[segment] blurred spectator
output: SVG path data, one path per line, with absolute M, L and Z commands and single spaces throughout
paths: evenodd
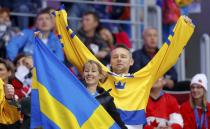
M 23 54 L 19 54 L 21 55 L 18 55 L 14 61 L 14 63 L 16 66 L 15 78 L 12 81 L 12 83 L 15 89 L 15 94 L 19 97 L 17 98 L 21 99 L 25 97 L 28 97 L 30 95 L 32 82 L 32 71 L 33 65 L 32 56 Z
M 181 105 L 181 112 L 184 122 L 184 129 L 208 129 L 210 126 L 210 103 L 208 102 L 207 101 L 207 90 L 208 85 L 206 75 L 204 74 L 197 74 L 192 78 L 190 86 L 191 91 L 190 96 L 190 100 Z
M 134 61 L 134 65 L 130 68 L 130 72 L 133 73 L 144 67 L 155 55 L 158 51 L 159 50 L 157 46 L 158 38 L 157 30 L 153 28 L 148 28 L 144 30 L 143 35 L 143 41 L 144 41 L 142 49 L 141 49 L 134 51 L 133 56 Z M 174 84 L 177 80 L 177 73 L 174 67 L 173 67 L 165 74 L 165 78 L 164 80 L 166 81 L 166 85 L 165 86 L 169 88 L 173 88 Z
M 70 17 L 78 18 L 82 17 L 84 13 L 89 12 L 96 12 L 100 19 L 105 19 L 124 20 L 129 20 L 130 18 L 130 7 L 124 6 L 102 5 L 104 4 L 88 4 L 74 3 L 68 13 Z M 112 23 L 101 23 L 104 27 L 108 28 L 112 32 L 118 32 L 120 27 L 124 31 L 131 37 L 131 30 L 130 25 L 126 24 Z M 80 25 L 78 21 L 74 19 L 70 19 L 70 26 L 73 30 L 77 30 Z M 127 3 L 130 1 L 128 0 L 97 0 L 103 3 L 104 2 L 114 2 L 123 3 Z M 92 1 L 94 0 L 90 0 L 88 1 Z
M 9 9 L 5 8 L 0 8 L 0 58 L 6 58 L 6 45 L 7 45 L 9 40 L 17 34 L 19 30 L 11 26 L 10 13 Z
M 71 8 L 70 8 L 68 12 L 69 16 L 75 18 L 76 16 L 76 18 L 80 17 L 79 18 L 83 16 L 84 13 L 90 11 L 94 11 L 93 5 L 89 4 L 86 4 L 74 3 Z M 70 27 L 73 29 L 71 30 L 76 30 L 80 28 L 80 25 L 78 21 L 73 19 L 69 19 Z M 82 0 L 80 1 L 84 1 L 86 0 Z M 87 1 L 91 1 L 93 0 L 89 0 Z
M 22 53 L 33 54 L 33 44 L 34 40 L 33 36 L 35 31 L 40 30 L 43 35 L 44 36 L 40 37 L 41 39 L 47 46 L 57 57 L 60 61 L 64 61 L 64 58 L 61 44 L 60 44 L 59 40 L 52 31 L 54 27 L 54 21 L 49 13 L 50 13 L 48 8 L 42 10 L 37 14 L 35 27 L 37 27 L 33 30 L 25 29 L 20 35 L 13 38 L 11 40 L 8 44 L 6 50 L 7 48 L 7 55 L 10 60 L 14 60 L 14 58 L 19 54 L 17 53 Z
M 9 8 L 11 11 L 19 13 L 37 13 L 40 8 L 41 10 L 42 6 L 42 1 L 40 0 L 1 0 L 0 2 L 0 6 L 3 7 Z M 30 22 L 29 21 L 29 17 L 27 16 L 17 16 L 15 20 L 16 22 L 17 20 L 17 26 L 21 28 L 21 29 L 25 29 L 28 28 Z
M 14 69 L 12 63 L 8 61 L 1 58 L 0 59 L 0 110 L 0 128 L 3 129 L 19 129 L 20 127 L 20 115 L 18 111 L 18 108 L 17 103 L 14 99 L 14 88 L 12 85 L 8 84 L 10 80 L 11 80 L 14 73 Z M 2 81 L 3 79 L 3 83 Z
M 111 32 L 106 28 L 104 27 L 100 27 L 99 32 L 100 35 L 103 40 L 107 43 L 108 47 L 112 50 L 113 49 L 115 44 L 116 44 L 115 39 L 115 38 Z
M 113 6 L 109 6 L 101 4 L 86 4 L 76 3 L 72 5 L 71 10 L 70 8 L 68 15 L 69 13 L 70 17 L 74 17 L 75 19 L 75 17 L 79 18 L 83 16 L 86 12 L 93 12 L 97 13 L 98 17 L 104 19 L 108 19 L 110 18 L 110 14 L 112 9 L 111 7 Z M 79 22 L 75 20 L 71 20 L 70 18 L 70 26 L 73 30 L 77 30 L 79 26 Z M 113 0 L 100 0 L 98 1 L 105 2 L 110 2 Z M 113 27 L 109 27 L 110 23 L 108 24 L 102 24 L 104 25 L 110 29 Z M 87 0 L 90 1 L 94 1 L 92 0 Z M 85 0 L 80 0 L 83 1 Z
M 113 47 L 117 44 L 124 44 L 127 48 L 131 49 L 129 48 L 132 48 L 131 43 L 130 43 L 128 35 L 123 31 L 117 33 L 113 33 L 113 34 L 109 31 L 110 30 L 104 27 L 100 27 L 99 32 L 100 36 L 104 39 L 103 40 L 107 42 L 109 48 L 112 49 L 113 49 Z
M 32 81 L 32 74 L 33 62 L 32 57 L 33 56 L 24 54 L 20 54 L 15 58 L 14 63 L 16 67 L 15 77 L 12 81 L 12 83 L 15 89 L 15 94 L 18 96 L 20 105 L 21 105 L 21 112 L 23 115 L 23 121 L 21 127 L 21 129 L 29 129 L 30 127 L 30 108 L 31 110 L 30 103 L 31 99 L 30 97 Z
M 165 81 L 163 78 L 158 79 L 151 90 L 149 99 L 146 110 L 146 115 L 147 123 L 144 127 L 144 129 L 163 129 L 161 128 L 168 129 L 182 129 L 183 125 L 183 121 L 182 117 L 180 113 L 179 106 L 177 100 L 172 96 L 166 93 L 164 93 L 162 89 L 164 85 Z
M 87 12 L 83 15 L 82 20 L 82 26 L 80 30 L 78 32 L 78 36 L 83 42 L 92 52 L 99 60 L 102 60 L 109 54 L 110 50 L 107 45 L 106 43 L 100 36 L 96 31 L 96 30 L 99 25 L 99 19 L 96 13 L 92 12 Z

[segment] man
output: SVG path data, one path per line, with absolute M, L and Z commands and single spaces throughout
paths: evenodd
M 109 49 L 105 41 L 101 38 L 99 34 L 96 33 L 96 29 L 98 28 L 99 24 L 99 19 L 96 13 L 92 12 L 86 12 L 82 17 L 82 24 L 81 28 L 78 32 L 78 36 L 89 49 L 99 60 L 103 61 L 103 60 L 109 53 Z
M 147 65 L 147 66 L 133 74 L 128 73 L 130 67 L 133 63 L 132 59 L 132 55 L 129 50 L 122 46 L 115 48 L 111 53 L 111 61 L 112 73 L 106 67 L 102 65 L 103 71 L 107 73 L 107 77 L 102 83 L 101 81 L 101 86 L 107 90 L 112 89 L 110 93 L 114 98 L 115 104 L 121 116 L 121 118 L 125 123 L 129 129 L 141 129 L 146 122 L 145 115 L 145 110 L 149 96 L 149 93 L 151 88 L 157 79 L 161 77 L 174 64 L 178 58 L 183 48 L 186 44 L 194 30 L 194 26 L 191 22 L 189 18 L 181 17 L 178 22 L 174 30 L 174 34 L 169 37 L 169 41 L 163 45 L 163 46 L 151 61 Z M 82 67 L 89 59 L 98 61 L 101 64 L 87 49 L 75 34 L 68 27 L 66 30 L 67 22 L 67 15 L 64 10 L 60 10 L 62 11 L 56 12 L 56 20 L 58 31 L 62 38 L 60 39 L 64 44 L 64 50 L 66 54 L 68 60 L 72 62 L 73 65 L 77 67 L 78 70 L 81 74 L 82 70 Z M 181 35 L 185 34 L 185 36 Z
M 42 9 L 37 15 L 35 24 L 35 28 L 38 30 L 40 30 L 43 35 L 43 37 L 41 37 L 42 40 L 47 46 L 57 57 L 60 61 L 64 61 L 63 50 L 62 52 L 62 47 L 58 39 L 54 34 L 52 31 L 54 27 L 54 22 L 52 18 L 49 13 L 49 9 Z M 8 44 L 6 50 L 7 48 L 7 55 L 10 60 L 14 60 L 16 56 L 20 53 L 33 54 L 33 38 L 34 34 L 33 34 L 35 30 L 32 30 L 26 29 L 24 30 L 23 30 L 22 34 L 19 35 L 13 38 Z
M 148 28 L 144 30 L 143 35 L 143 39 L 144 43 L 142 49 L 141 49 L 134 51 L 133 56 L 134 61 L 134 65 L 131 67 L 130 72 L 133 73 L 134 73 L 145 66 L 155 55 L 158 51 L 159 50 L 157 46 L 158 38 L 158 34 L 156 29 L 154 28 Z M 172 67 L 165 75 L 164 80 L 165 78 L 166 84 L 165 86 L 169 88 L 173 88 L 174 84 L 177 80 L 177 73 L 174 67 Z
M 183 127 L 183 121 L 182 117 L 180 113 L 179 106 L 177 100 L 172 96 L 168 94 L 163 92 L 163 87 L 166 82 L 163 78 L 158 79 L 151 90 L 149 99 L 146 110 L 146 115 L 147 123 L 144 127 L 144 129 L 151 129 L 156 128 L 161 129 L 159 128 L 170 129 L 182 129 Z

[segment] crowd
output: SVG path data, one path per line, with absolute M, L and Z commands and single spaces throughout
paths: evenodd
M 32 56 L 33 54 L 34 32 L 39 31 L 42 33 L 38 36 L 46 46 L 54 53 L 57 58 L 68 66 L 72 72 L 76 74 L 86 87 L 88 92 L 98 100 L 116 122 L 122 129 L 137 129 L 141 128 L 150 129 L 176 129 L 180 128 L 189 129 L 202 129 L 210 127 L 210 105 L 207 101 L 206 95 L 208 90 L 208 85 L 206 77 L 204 74 L 196 74 L 192 79 L 190 85 L 190 99 L 186 102 L 180 105 L 174 97 L 164 92 L 162 88 L 172 89 L 177 82 L 177 73 L 175 67 L 173 67 L 154 83 L 150 92 L 147 106 L 145 110 L 145 114 L 141 116 L 145 118 L 145 122 L 139 125 L 132 126 L 126 123 L 126 121 L 117 110 L 114 101 L 114 97 L 109 94 L 111 89 L 107 91 L 98 86 L 99 81 L 106 81 L 106 77 L 102 70 L 101 66 L 97 62 L 90 60 L 83 67 L 83 72 L 80 76 L 72 64 L 66 60 L 62 47 L 63 47 L 59 40 L 59 36 L 55 26 L 55 20 L 51 14 L 53 9 L 49 8 L 41 9 L 36 16 L 34 25 L 31 29 L 25 28 L 22 30 L 12 26 L 12 22 L 9 9 L 2 7 L 0 10 L 0 108 L 0 129 L 28 129 L 30 126 L 30 97 L 32 81 L 32 77 L 33 61 Z M 72 26 L 77 27 L 76 33 L 79 38 L 92 53 L 105 65 L 111 68 L 111 71 L 117 74 L 121 75 L 125 74 L 129 76 L 146 66 L 150 60 L 152 60 L 159 50 L 157 42 L 158 42 L 158 31 L 154 28 L 145 28 L 143 32 L 143 46 L 142 48 L 131 53 L 129 49 L 133 47 L 129 40 L 130 32 L 125 26 L 119 26 L 103 24 L 100 23 L 100 18 L 117 18 L 126 19 L 129 17 L 122 17 L 122 13 L 125 15 L 127 9 L 117 8 L 121 13 L 111 13 L 112 15 L 107 16 L 103 13 L 112 12 L 116 12 L 114 7 L 108 6 L 93 6 L 83 7 L 77 4 L 72 6 L 71 11 L 76 10 L 74 15 L 80 16 L 82 17 L 80 29 L 76 23 L 72 23 Z M 113 28 L 117 27 L 119 31 L 115 32 L 109 28 Z M 100 9 L 98 14 L 96 13 L 96 9 Z M 91 8 L 89 11 L 85 10 L 85 8 Z M 130 116 L 125 118 L 132 118 Z M 125 0 L 124 2 L 129 2 Z

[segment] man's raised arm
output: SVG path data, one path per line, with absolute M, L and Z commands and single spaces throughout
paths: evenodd
M 154 81 L 153 79 L 154 83 L 155 81 L 156 80 L 165 74 L 177 61 L 182 51 L 188 42 L 194 31 L 194 26 L 189 18 L 185 16 L 181 16 L 177 22 L 177 23 L 173 30 L 172 34 L 169 35 L 168 40 L 166 43 L 164 43 L 160 50 L 158 52 L 150 62 L 143 68 L 135 73 L 133 74 L 137 75 L 145 71 L 150 71 L 152 77 L 153 76 Z

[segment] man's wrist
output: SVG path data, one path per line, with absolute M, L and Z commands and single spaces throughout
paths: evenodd
M 5 96 L 5 99 L 8 100 L 12 100 L 12 98 L 9 98 Z

